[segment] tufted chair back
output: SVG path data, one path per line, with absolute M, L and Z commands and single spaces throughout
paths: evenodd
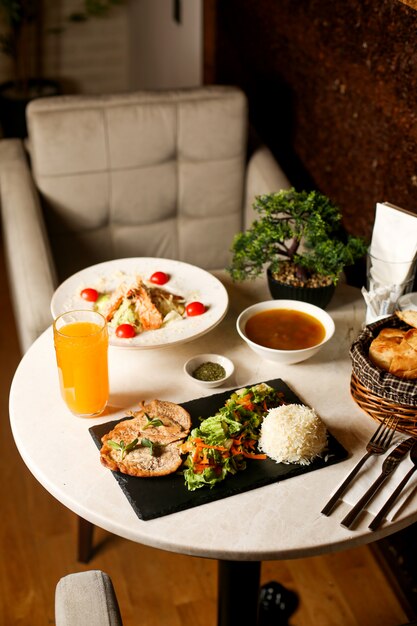
M 113 259 L 146 256 L 178 259 L 209 270 L 228 266 L 233 237 L 257 217 L 253 210 L 253 201 L 256 195 L 290 187 L 290 183 L 269 149 L 263 144 L 257 145 L 247 158 L 246 138 L 248 132 L 246 96 L 239 88 L 228 86 L 208 86 L 180 90 L 92 96 L 78 95 L 37 99 L 28 104 L 26 115 L 29 134 L 26 143 L 19 139 L 0 139 L 0 215 L 10 289 L 22 352 L 51 324 L 50 302 L 56 288 L 65 278 L 88 266 Z
M 63 96 L 33 100 L 27 108 L 28 144 L 35 183 L 39 191 L 57 273 L 60 280 L 86 266 L 115 258 L 150 256 L 174 258 L 210 269 L 227 265 L 233 235 L 242 228 L 246 155 L 247 106 L 244 94 L 238 88 L 217 86 L 175 91 L 144 92 L 104 96 Z

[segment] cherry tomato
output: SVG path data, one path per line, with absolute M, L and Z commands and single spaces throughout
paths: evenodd
M 98 291 L 92 288 L 86 288 L 81 291 L 81 297 L 85 300 L 91 302 L 95 302 L 98 298 Z
M 135 328 L 130 324 L 126 323 L 119 325 L 116 329 L 116 336 L 120 338 L 131 338 L 135 336 L 136 334 Z
M 150 281 L 155 284 L 162 285 L 168 282 L 169 278 L 169 275 L 164 272 L 160 271 L 156 271 L 158 272 L 153 273 L 150 278 Z
M 197 316 L 203 314 L 206 310 L 206 308 L 204 304 L 200 302 L 196 301 L 195 301 L 186 305 L 186 312 L 187 316 Z

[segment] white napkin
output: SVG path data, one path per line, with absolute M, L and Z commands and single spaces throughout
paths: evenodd
M 386 259 L 393 262 L 408 262 L 416 256 L 417 252 L 417 216 L 414 214 L 389 203 L 377 203 L 370 250 L 375 257 L 382 259 Z
M 389 203 L 377 203 L 371 243 L 369 252 L 372 262 L 368 275 L 368 289 L 363 288 L 362 291 L 367 307 L 366 322 L 367 324 L 392 314 L 395 310 L 397 301 L 407 287 L 403 284 L 413 276 L 415 259 L 417 255 L 417 216 Z
M 343 501 L 351 506 L 355 505 L 371 485 L 381 472 L 383 461 L 404 436 L 396 438 L 395 442 L 386 454 L 379 456 L 374 456 L 367 460 L 361 469 L 359 474 L 353 481 L 348 488 L 343 497 Z M 399 483 L 413 465 L 408 453 L 374 496 L 364 509 L 374 516 L 376 515 Z M 397 499 L 392 508 L 387 514 L 386 519 L 391 522 L 401 510 L 406 502 L 412 497 L 417 497 L 417 471 L 410 479 Z

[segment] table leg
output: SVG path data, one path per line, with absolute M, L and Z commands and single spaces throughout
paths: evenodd
M 258 604 L 260 583 L 261 561 L 232 561 L 218 560 L 218 617 L 217 626 L 239 626 L 246 624 L 256 625 L 258 620 Z
M 93 538 L 94 525 L 90 522 L 79 516 L 77 516 L 78 524 L 78 561 L 84 563 L 88 563 L 91 557 L 92 552 Z

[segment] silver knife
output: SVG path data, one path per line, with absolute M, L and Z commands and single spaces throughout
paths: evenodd
M 400 442 L 396 447 L 383 462 L 381 474 L 378 477 L 362 497 L 340 523 L 347 528 L 351 528 L 351 527 L 361 511 L 362 511 L 373 496 L 377 492 L 388 477 L 395 469 L 403 458 L 405 457 L 415 441 L 415 439 L 411 437 Z

